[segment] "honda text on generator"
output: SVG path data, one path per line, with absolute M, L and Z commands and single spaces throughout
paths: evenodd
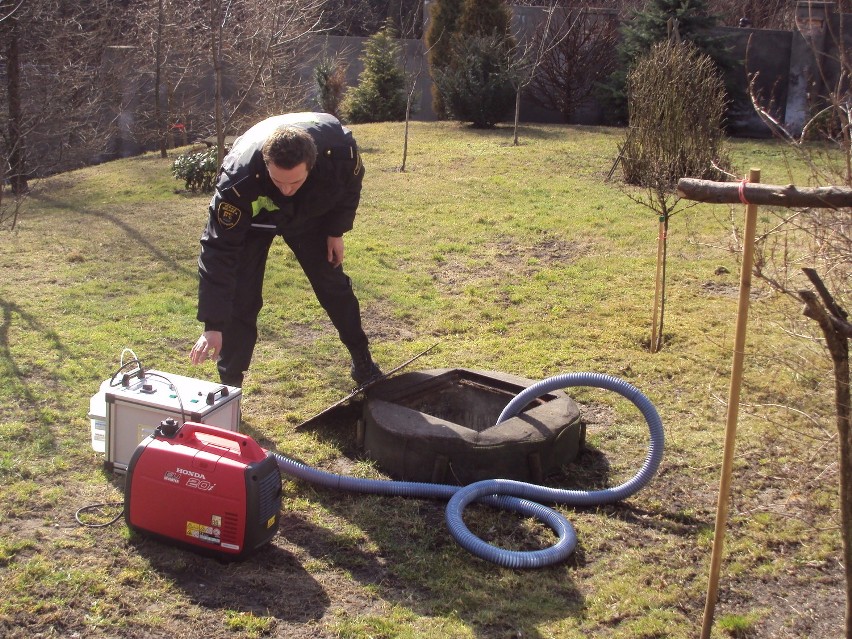
M 187 421 L 181 428 L 174 419 L 167 419 L 136 447 L 127 469 L 124 499 L 125 520 L 130 528 L 210 554 L 240 559 L 269 542 L 278 531 L 282 495 L 281 473 L 276 459 L 248 436 L 221 428 Z

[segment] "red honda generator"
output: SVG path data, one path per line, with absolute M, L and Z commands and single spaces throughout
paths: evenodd
M 130 528 L 204 553 L 227 558 L 241 559 L 270 541 L 278 530 L 282 490 L 280 469 L 274 457 L 248 436 L 206 424 L 187 422 L 180 428 L 174 419 L 167 419 L 135 448 L 127 469 L 124 500 L 125 520 Z

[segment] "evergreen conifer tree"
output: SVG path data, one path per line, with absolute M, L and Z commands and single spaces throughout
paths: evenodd
M 453 51 L 453 44 L 462 7 L 462 0 L 437 0 L 431 4 L 430 15 L 430 22 L 425 36 L 429 63 L 432 69 L 439 72 L 451 67 L 454 56 Z M 434 112 L 440 119 L 447 116 L 445 106 L 437 84 L 432 84 L 432 103 Z
M 651 51 L 653 45 L 669 39 L 671 28 L 675 28 L 675 23 L 669 20 L 676 20 L 676 27 L 680 41 L 690 41 L 699 51 L 706 54 L 717 64 L 727 56 L 721 39 L 710 35 L 709 31 L 717 25 L 717 17 L 709 13 L 707 0 L 651 0 L 643 10 L 634 13 L 633 18 L 625 22 L 622 28 L 622 42 L 619 48 L 619 53 L 623 60 L 635 61 Z
M 405 119 L 406 107 L 406 80 L 404 71 L 401 65 L 401 47 L 393 25 L 388 21 L 385 27 L 367 40 L 362 60 L 364 67 L 357 84 L 346 92 L 341 109 L 346 120 L 353 123 L 393 121 L 401 121 Z
M 496 35 L 505 39 L 506 46 L 510 46 L 514 43 L 510 31 L 511 14 L 505 0 L 463 0 L 461 13 L 459 17 L 457 33 L 461 36 Z
M 510 32 L 510 11 L 504 0 L 462 0 L 461 5 L 452 5 L 459 10 L 454 22 L 455 29 L 449 36 L 449 49 L 430 59 L 434 84 L 440 96 L 439 101 L 443 114 L 464 121 L 471 121 L 475 127 L 492 127 L 506 115 L 514 102 L 514 89 L 510 80 L 511 49 L 515 44 Z M 442 33 L 446 36 L 450 29 L 446 28 Z M 436 59 L 444 63 L 440 66 L 436 63 Z
M 650 0 L 643 9 L 633 12 L 630 20 L 625 20 L 621 29 L 621 42 L 618 47 L 619 68 L 612 74 L 605 86 L 601 87 L 601 100 L 608 105 L 609 117 L 615 122 L 625 122 L 628 116 L 627 109 L 626 84 L 628 75 L 635 62 L 651 51 L 654 44 L 670 40 L 690 42 L 701 52 L 709 56 L 723 74 L 734 66 L 722 38 L 711 34 L 710 30 L 717 25 L 717 18 L 709 12 L 707 0 Z

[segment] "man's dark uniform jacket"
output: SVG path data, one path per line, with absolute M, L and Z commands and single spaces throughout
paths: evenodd
M 197 319 L 205 324 L 205 330 L 223 330 L 231 319 L 236 288 L 245 284 L 238 281 L 237 263 L 246 244 L 258 234 L 267 236 L 270 242 L 275 235 L 282 235 L 288 244 L 305 235 L 341 236 L 352 228 L 359 201 L 364 172 L 354 137 L 332 115 L 319 113 L 296 113 L 272 117 L 257 124 L 237 139 L 223 162 L 209 209 L 209 220 L 201 238 L 199 298 Z M 315 140 L 318 153 L 316 165 L 310 172 L 306 181 L 292 197 L 283 196 L 269 177 L 261 152 L 264 142 L 274 130 L 285 124 L 305 128 Z

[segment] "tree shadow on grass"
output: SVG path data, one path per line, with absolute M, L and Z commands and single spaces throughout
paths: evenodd
M 133 259 L 139 263 L 143 263 L 148 259 L 159 261 L 173 271 L 184 277 L 194 277 L 197 272 L 188 268 L 173 256 L 155 244 L 151 242 L 149 235 L 135 228 L 119 217 L 98 210 L 85 210 L 66 202 L 52 198 L 43 193 L 34 193 L 30 197 L 43 203 L 48 206 L 61 210 L 67 210 L 79 215 L 93 217 L 113 224 L 125 233 L 129 241 L 128 246 L 133 246 Z M 148 253 L 147 259 L 144 255 L 144 251 Z
M 69 354 L 58 333 L 47 326 L 14 302 L 0 298 L 0 378 L 5 378 L 7 391 L 18 398 L 18 407 L 38 409 L 40 400 L 32 389 L 33 372 L 24 373 L 10 347 L 9 331 L 15 321 L 15 317 L 19 318 L 24 330 L 39 333 L 62 358 L 67 358 Z M 44 376 L 35 383 L 46 385 L 59 383 L 51 371 L 46 371 Z

